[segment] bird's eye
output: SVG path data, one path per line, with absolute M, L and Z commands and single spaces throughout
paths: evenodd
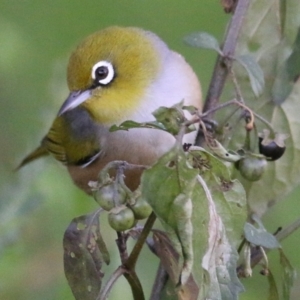
M 100 61 L 93 66 L 92 71 L 92 78 L 94 79 L 94 83 L 97 85 L 106 85 L 110 83 L 113 79 L 115 74 L 114 69 L 111 63 L 106 61 Z

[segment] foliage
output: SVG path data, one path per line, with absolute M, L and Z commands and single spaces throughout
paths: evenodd
M 152 293 L 159 288 L 159 299 L 237 299 L 244 289 L 238 277 L 250 277 L 254 265 L 261 263 L 269 284 L 269 299 L 290 299 L 290 291 L 295 277 L 295 273 L 279 242 L 279 235 L 268 233 L 260 219 L 270 206 L 282 200 L 299 182 L 299 119 L 297 115 L 300 89 L 299 84 L 300 4 L 296 1 L 256 0 L 251 2 L 242 26 L 235 54 L 225 52 L 215 37 L 205 32 L 194 33 L 185 38 L 186 42 L 196 47 L 215 50 L 229 77 L 218 103 L 214 108 L 201 114 L 180 104 L 172 108 L 162 108 L 154 113 L 157 121 L 140 124 L 129 120 L 118 126 L 113 126 L 110 130 L 129 130 L 133 128 L 151 128 L 167 131 L 176 137 L 176 142 L 171 150 L 158 160 L 156 164 L 143 172 L 141 185 L 135 193 L 128 190 L 122 179 L 122 169 L 135 167 L 124 164 L 110 165 L 99 177 L 99 181 L 92 186 L 96 194 L 101 195 L 101 201 L 95 197 L 98 204 L 104 209 L 73 219 L 65 233 L 64 240 L 64 263 L 66 277 L 76 299 L 105 299 L 119 277 L 124 275 L 131 287 L 135 299 L 142 299 L 144 291 L 134 268 L 144 243 L 158 258 L 165 283 L 161 288 L 157 283 L 162 277 L 157 276 Z M 120 253 L 121 264 L 107 281 L 103 281 L 104 272 L 103 263 L 110 264 L 109 254 L 99 221 L 99 217 L 116 215 L 126 209 L 133 219 L 118 233 L 117 246 Z M 181 146 L 183 133 L 189 130 L 191 124 L 199 122 L 207 148 L 193 146 L 183 150 Z M 260 153 L 259 139 L 278 143 L 278 135 L 285 152 L 282 158 L 272 161 Z M 282 271 L 282 287 L 279 286 L 268 262 L 267 253 L 271 249 L 278 249 Z M 260 176 L 249 174 L 249 159 L 264 160 Z M 143 217 L 138 217 L 134 209 L 137 203 L 143 203 Z M 114 179 L 105 172 L 114 167 L 121 174 Z M 128 254 L 127 239 L 137 240 L 133 250 Z M 139 220 L 149 215 L 153 211 L 144 227 L 135 226 Z M 152 228 L 156 216 L 163 226 L 164 231 Z M 181 110 L 191 110 L 194 117 L 190 120 L 186 120 Z M 102 206 L 104 189 L 106 207 Z M 246 160 L 248 165 L 240 167 Z M 250 162 L 252 169 L 257 167 Z M 107 187 L 112 191 L 108 194 Z

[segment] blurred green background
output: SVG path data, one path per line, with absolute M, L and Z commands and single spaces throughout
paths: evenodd
M 213 52 L 189 48 L 181 41 L 184 36 L 194 31 L 209 31 L 221 41 L 229 16 L 224 14 L 219 0 L 175 0 L 171 1 L 151 0 L 122 0 L 74 1 L 0 0 L 0 143 L 1 147 L 0 206 L 0 299 L 67 299 L 73 298 L 63 273 L 62 248 L 62 236 L 72 218 L 89 212 L 97 207 L 91 198 L 73 186 L 65 169 L 50 158 L 35 162 L 17 173 L 13 171 L 24 155 L 37 146 L 49 127 L 58 109 L 67 95 L 65 76 L 65 68 L 70 50 L 85 36 L 102 28 L 112 25 L 138 26 L 155 32 L 168 43 L 171 48 L 183 54 L 198 73 L 205 95 L 216 56 Z M 274 232 L 278 227 L 287 225 L 299 216 L 298 189 L 290 197 L 270 211 L 265 218 L 267 228 Z M 145 248 L 138 269 L 145 292 L 149 294 L 158 261 Z M 256 269 L 254 278 L 243 281 L 248 292 L 243 295 L 242 299 L 266 299 L 268 287 L 266 278 L 260 276 Z M 300 262 L 298 250 L 300 236 L 297 232 L 283 243 L 285 251 L 294 266 L 299 270 Z M 112 251 L 112 263 L 106 270 L 110 272 L 119 265 L 118 255 L 115 251 L 113 232 L 106 225 L 106 220 L 102 220 L 103 234 L 108 246 Z M 121 279 L 112 291 L 110 299 L 131 299 L 130 291 L 125 281 Z M 277 266 L 278 258 L 276 251 L 270 255 L 276 279 L 280 279 Z M 294 287 L 292 299 L 299 299 L 300 292 Z

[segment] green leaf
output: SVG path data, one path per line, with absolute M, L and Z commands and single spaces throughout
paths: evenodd
M 185 37 L 184 40 L 188 45 L 195 47 L 207 49 L 212 49 L 216 51 L 221 55 L 223 55 L 222 51 L 216 38 L 210 34 L 206 32 L 198 32 L 196 33 L 192 33 Z
M 297 35 L 291 50 L 287 48 L 286 42 L 284 39 L 281 43 L 278 53 L 278 58 L 281 60 L 278 64 L 276 77 L 272 91 L 273 99 L 274 103 L 279 104 L 283 103 L 287 98 L 293 88 L 294 83 L 296 82 L 300 75 L 300 29 L 299 27 Z
M 157 109 L 152 113 L 156 120 L 164 126 L 168 132 L 174 135 L 178 134 L 179 131 L 183 124 L 186 119 L 182 110 L 180 103 L 172 107 L 160 107 Z
M 142 187 L 142 195 L 148 202 L 168 232 L 178 252 L 183 258 L 183 264 L 180 273 L 180 278 L 176 278 L 178 282 L 184 284 L 187 280 L 192 270 L 194 257 L 192 240 L 193 226 L 191 220 L 193 204 L 191 199 L 193 188 L 196 182 L 197 170 L 193 169 L 187 165 L 185 154 L 182 149 L 181 144 L 177 144 L 170 151 L 160 158 L 156 164 L 144 172 L 141 179 Z
M 255 221 L 258 226 L 258 228 L 249 223 L 246 223 L 244 227 L 244 233 L 246 240 L 255 245 L 264 247 L 270 249 L 280 248 L 281 247 L 278 241 L 274 235 L 270 233 L 266 230 L 258 216 L 254 214 L 251 218 Z
M 288 300 L 290 299 L 290 295 L 291 289 L 293 285 L 294 281 L 296 277 L 296 273 L 294 269 L 285 255 L 282 249 L 279 249 L 280 259 L 280 264 L 282 269 L 281 274 L 282 274 L 283 292 L 283 298 L 284 300 Z
M 263 72 L 261 68 L 252 55 L 241 55 L 236 57 L 236 59 L 246 70 L 248 74 L 250 81 L 252 89 L 256 97 L 263 93 L 262 92 L 264 88 L 265 83 L 264 80 L 264 76 Z
M 160 258 L 161 264 L 164 268 L 169 276 L 171 282 L 167 285 L 166 285 L 162 294 L 166 294 L 159 299 L 164 299 L 166 298 L 170 300 L 171 296 L 168 291 L 171 289 L 176 290 L 176 294 L 174 293 L 175 298 L 173 299 L 191 299 L 196 297 L 199 292 L 199 288 L 194 279 L 192 275 L 188 278 L 187 283 L 179 288 L 175 288 L 180 274 L 179 263 L 180 256 L 176 251 L 171 241 L 168 237 L 166 233 L 159 230 L 152 230 L 153 234 L 153 242 L 156 255 Z M 185 297 L 181 298 L 181 295 Z
M 300 28 L 299 26 L 297 35 L 293 45 L 293 49 L 292 52 L 288 58 L 286 62 L 286 68 L 288 75 L 289 80 L 294 82 L 300 75 Z
M 188 154 L 183 152 L 181 145 L 176 145 L 173 149 L 162 157 L 152 168 L 145 171 L 142 177 L 142 190 L 143 194 L 166 229 L 173 246 L 176 251 L 182 259 L 177 260 L 172 247 L 159 241 L 161 246 L 164 250 L 161 256 L 167 265 L 165 268 L 176 286 L 179 276 L 182 283 L 189 283 L 191 279 L 193 283 L 193 290 L 200 290 L 197 299 L 236 299 L 243 288 L 236 275 L 236 271 L 238 255 L 234 246 L 240 242 L 242 234 L 242 228 L 247 216 L 246 211 L 246 199 L 244 189 L 238 181 L 231 181 L 229 172 L 225 164 L 206 151 L 195 147 Z M 200 171 L 201 177 L 197 175 Z
M 201 175 L 207 183 L 212 192 L 217 211 L 225 225 L 226 230 L 231 243 L 238 245 L 241 239 L 241 235 L 243 234 L 243 229 L 242 229 L 247 218 L 247 210 L 246 195 L 243 187 L 238 180 L 232 180 L 227 166 L 219 159 L 200 147 L 191 147 L 189 153 L 188 157 L 190 164 L 199 169 Z
M 246 223 L 244 227 L 244 233 L 246 240 L 255 245 L 264 247 L 269 249 L 273 249 L 281 247 L 277 240 L 274 236 L 263 229 L 254 227 L 251 223 Z
M 126 120 L 128 121 L 125 121 L 118 126 L 116 125 L 112 125 L 110 128 L 110 132 L 118 131 L 119 130 L 123 130 L 128 131 L 129 129 L 136 128 L 147 128 L 158 129 L 166 131 L 165 127 L 160 123 L 156 122 L 152 122 L 140 123 L 130 120 Z
M 269 293 L 268 300 L 280 300 L 280 299 L 276 283 L 273 275 L 271 271 L 269 269 L 268 271 L 268 276 L 267 276 L 269 284 Z
M 109 254 L 100 232 L 99 216 L 100 210 L 96 212 L 88 215 L 81 216 L 72 220 L 72 221 L 65 232 L 63 241 L 64 251 L 64 268 L 66 277 L 75 299 L 83 299 L 92 300 L 96 299 L 101 287 L 102 279 L 104 275 L 101 270 L 103 262 L 109 265 Z
M 238 254 L 236 250 L 228 239 L 226 233 L 226 229 L 219 214 L 217 212 L 217 208 L 215 204 L 216 198 L 213 198 L 211 192 L 203 179 L 199 175 L 198 180 L 204 190 L 208 201 L 210 218 L 208 226 L 209 234 L 209 240 L 208 249 L 202 261 L 202 265 L 208 274 L 206 277 L 202 291 L 207 289 L 207 294 L 200 299 L 217 299 L 232 300 L 237 299 L 240 292 L 245 291 L 237 276 L 236 271 L 238 256 Z

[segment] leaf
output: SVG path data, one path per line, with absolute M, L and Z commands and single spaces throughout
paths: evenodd
M 174 135 L 178 134 L 178 133 L 182 126 L 185 120 L 186 120 L 183 112 L 181 106 L 182 108 L 182 102 L 171 107 L 160 107 L 157 109 L 152 113 L 156 120 L 164 126 L 168 132 Z
M 179 265 L 179 260 L 180 256 L 179 255 L 174 248 L 172 243 L 168 237 L 164 232 L 157 230 L 153 230 L 153 237 L 155 253 L 157 254 L 161 261 L 162 265 L 167 272 L 170 278 L 173 285 L 165 288 L 167 290 L 162 292 L 166 294 L 170 294 L 173 292 L 167 292 L 168 288 L 173 290 L 177 289 L 176 290 L 178 298 L 175 299 L 196 299 L 199 292 L 199 288 L 194 280 L 192 274 L 188 279 L 185 285 L 180 287 L 176 289 L 176 287 L 180 271 L 178 267 Z
M 202 266 L 207 272 L 205 279 L 204 285 L 202 289 L 202 299 L 215 299 L 232 300 L 237 299 L 240 292 L 245 291 L 237 276 L 236 271 L 238 256 L 238 254 L 236 250 L 229 241 L 226 235 L 226 230 L 221 218 L 217 212 L 215 204 L 215 199 L 213 199 L 209 189 L 204 180 L 198 175 L 198 180 L 205 192 L 209 207 L 209 213 L 210 217 L 208 226 L 209 230 L 209 242 L 207 251 L 202 261 Z M 203 290 L 207 291 L 205 295 L 203 295 Z
M 160 254 L 163 263 L 167 263 L 166 270 L 176 286 L 180 273 L 182 283 L 189 283 L 192 278 L 200 292 L 196 299 L 221 299 L 236 299 L 243 288 L 236 275 L 236 271 L 238 255 L 234 247 L 241 239 L 243 226 L 247 216 L 246 211 L 246 199 L 244 189 L 238 181 L 231 181 L 229 172 L 225 164 L 203 149 L 196 147 L 191 147 L 189 153 L 183 153 L 180 145 L 175 147 L 161 158 L 151 169 L 145 171 L 142 177 L 142 188 L 143 194 L 166 229 L 174 248 L 160 240 L 162 254 Z M 206 192 L 199 180 L 198 171 L 209 189 L 214 201 L 208 201 Z M 183 258 L 183 264 L 180 264 L 181 260 L 177 261 L 176 256 L 173 252 L 173 248 Z M 190 216 L 190 207 L 192 203 L 192 213 Z M 214 210 L 214 215 L 209 211 Z
M 241 55 L 236 57 L 236 59 L 246 70 L 248 74 L 250 81 L 252 89 L 256 97 L 260 97 L 258 96 L 263 93 L 262 92 L 264 88 L 265 83 L 264 80 L 264 76 L 263 72 L 261 68 L 254 58 L 250 55 Z
M 72 221 L 65 232 L 63 241 L 64 249 L 64 268 L 66 277 L 75 299 L 83 299 L 92 300 L 96 299 L 101 287 L 101 282 L 104 275 L 101 270 L 103 261 L 104 262 L 109 265 L 109 254 L 100 232 L 99 216 L 100 210 L 96 212 L 88 215 L 81 216 L 72 220 Z
M 191 198 L 193 187 L 196 181 L 197 171 L 188 166 L 181 144 L 176 144 L 170 151 L 160 158 L 156 164 L 144 172 L 141 179 L 142 187 L 142 195 L 148 202 L 157 216 L 160 220 L 168 232 L 173 237 L 172 241 L 176 244 L 178 253 L 183 256 L 183 264 L 181 268 L 180 275 L 178 282 L 184 284 L 190 275 L 193 264 L 194 255 L 192 246 L 193 246 L 192 240 L 193 226 L 191 221 L 192 209 L 193 204 Z
M 278 53 L 278 57 L 280 60 L 277 67 L 276 77 L 272 91 L 272 94 L 274 103 L 279 104 L 283 103 L 286 100 L 293 88 L 294 83 L 296 82 L 300 75 L 300 28 L 298 28 L 298 32 L 295 40 L 291 49 L 288 48 L 285 40 L 282 41 Z
M 210 34 L 206 32 L 195 32 L 197 33 L 192 33 L 185 37 L 184 40 L 188 45 L 195 47 L 208 49 L 212 49 L 216 51 L 221 55 L 223 55 L 222 51 L 216 38 Z
M 273 249 L 281 247 L 277 240 L 273 235 L 269 233 L 265 230 L 261 228 L 257 228 L 252 225 L 253 224 L 247 223 L 246 223 L 244 227 L 244 231 L 245 237 L 249 242 L 255 245 L 264 247 L 269 249 Z
M 281 247 L 278 241 L 274 235 L 270 233 L 266 230 L 258 216 L 254 214 L 254 215 L 251 216 L 258 226 L 258 228 L 254 227 L 252 224 L 248 223 L 245 224 L 244 229 L 245 238 L 251 243 L 255 245 L 264 247 L 269 249 L 273 249 Z
M 268 276 L 267 276 L 269 284 L 269 295 L 268 300 L 280 300 L 278 291 L 276 283 L 273 275 L 271 271 L 269 269 L 268 271 Z
M 300 75 L 300 28 L 299 26 L 297 35 L 293 45 L 293 49 L 292 52 L 286 61 L 286 69 L 288 76 L 289 81 L 295 82 Z
M 110 132 L 118 131 L 119 130 L 123 130 L 128 131 L 129 129 L 136 128 L 145 128 L 158 129 L 166 131 L 165 127 L 160 123 L 158 122 L 152 122 L 140 123 L 130 120 L 126 120 L 128 121 L 125 121 L 118 126 L 116 125 L 112 125 L 110 128 Z
M 247 210 L 246 195 L 243 187 L 238 180 L 232 180 L 227 166 L 220 160 L 205 150 L 199 147 L 191 147 L 189 153 L 189 162 L 200 170 L 201 175 L 209 187 L 213 196 L 214 201 L 218 213 L 221 217 L 226 229 L 228 237 L 233 245 L 239 245 L 243 231 L 243 227 L 247 217 Z
M 291 289 L 293 285 L 294 281 L 296 277 L 296 273 L 294 269 L 291 265 L 289 261 L 285 255 L 282 249 L 279 249 L 280 259 L 280 264 L 282 269 L 281 274 L 282 274 L 283 292 L 283 299 L 287 300 L 290 299 L 290 295 Z

